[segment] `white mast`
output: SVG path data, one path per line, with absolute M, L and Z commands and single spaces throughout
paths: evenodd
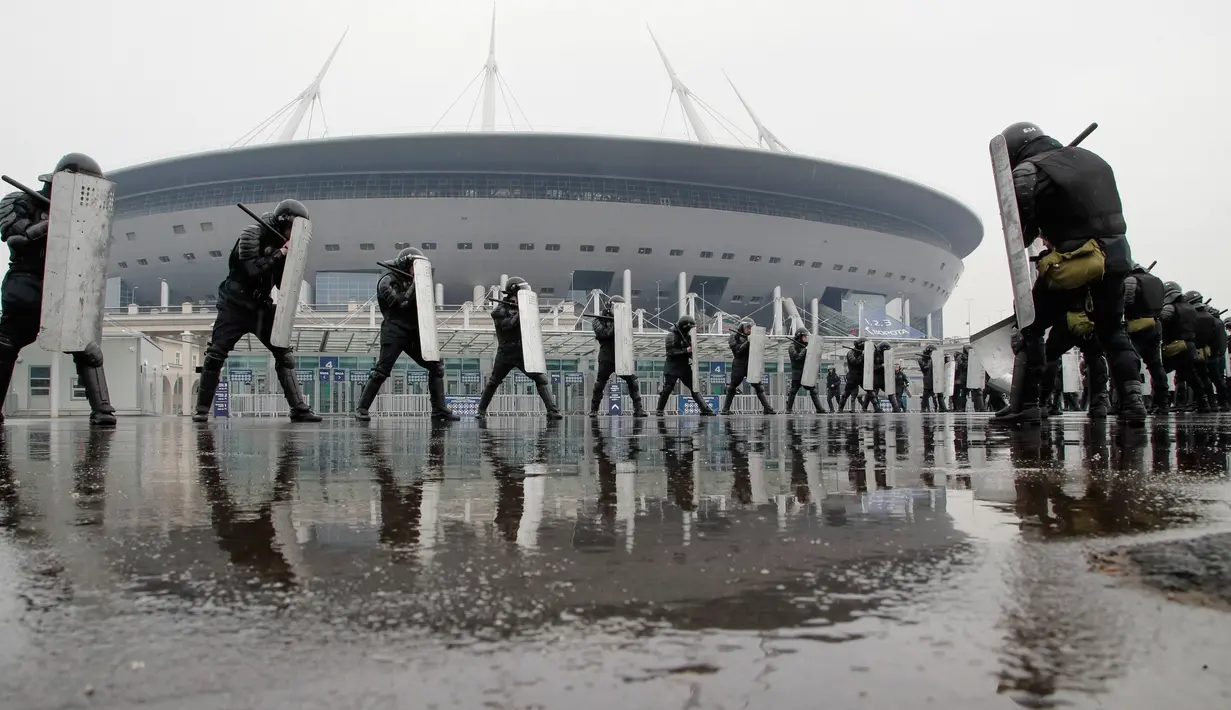
M 293 140 L 294 136 L 308 111 L 312 105 L 320 96 L 321 84 L 330 66 L 349 29 L 346 29 L 313 82 L 298 95 L 294 112 L 278 138 L 278 142 L 287 142 Z
M 725 76 L 754 123 L 759 135 L 759 142 L 763 142 L 771 152 L 791 152 L 758 118 L 748 103 L 730 78 L 724 71 Z
M 693 130 L 698 142 L 708 144 L 713 142 L 712 137 L 697 113 L 692 101 L 693 94 L 683 83 L 675 73 L 663 50 L 654 36 L 652 30 L 647 25 L 654 43 L 661 57 L 672 84 L 672 92 L 678 95 L 689 123 Z
M 498 70 L 495 53 L 496 11 L 493 3 L 492 21 L 490 38 L 489 55 L 485 67 L 483 107 L 481 130 L 489 132 L 495 130 L 496 97 L 498 75 Z

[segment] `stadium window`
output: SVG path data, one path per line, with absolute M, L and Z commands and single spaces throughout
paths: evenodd
M 394 247 L 395 249 L 400 250 L 407 248 L 409 248 L 410 244 L 409 242 L 395 242 Z
M 683 256 L 684 252 L 682 249 L 673 249 L 669 251 L 669 255 L 673 257 L 678 257 Z
M 209 253 L 210 257 L 215 258 L 221 258 L 224 254 L 219 250 L 211 250 Z
M 119 263 L 118 261 L 118 266 L 121 268 L 128 268 L 128 263 L 124 261 L 120 261 Z
M 161 255 L 158 258 L 161 263 L 170 263 L 171 259 L 169 256 Z
M 173 225 L 173 233 L 177 235 L 182 235 L 186 234 L 186 229 L 184 225 Z
M 499 249 L 499 243 L 494 243 L 488 242 L 483 244 L 484 250 L 488 250 L 490 251 Z
M 631 293 L 632 297 L 638 297 L 641 295 L 642 291 L 639 289 L 633 289 Z
M 942 263 L 940 266 L 940 270 L 944 270 L 947 264 L 946 262 L 942 262 Z
M 29 396 L 49 396 L 51 385 L 51 368 L 48 366 L 30 366 L 28 372 Z
M 212 222 L 203 222 L 199 224 L 201 232 L 213 232 L 213 226 Z
M 707 251 L 703 251 L 701 252 L 700 253 L 700 258 L 708 259 L 713 257 L 713 252 Z
M 876 275 L 877 271 L 877 270 L 873 269 L 869 269 L 868 271 L 867 269 L 867 275 L 872 276 Z
M 138 260 L 137 258 L 137 264 L 141 266 L 147 266 L 149 261 L 143 258 L 139 258 Z
M 595 248 L 593 245 L 582 244 L 584 245 L 580 245 L 580 252 L 593 252 Z
M 911 277 L 909 280 L 910 283 L 915 283 L 916 279 L 917 278 Z
M 535 249 L 535 245 L 532 243 L 521 243 L 518 248 L 523 251 L 531 251 Z
M 905 275 L 901 275 L 900 278 L 901 281 L 906 281 L 907 278 L 909 278 Z
M 190 261 L 195 260 L 195 254 L 190 252 L 188 253 L 183 253 L 183 255 L 182 255 L 185 260 Z
M 852 266 L 847 269 L 848 273 L 857 273 L 858 269 L 858 267 L 854 266 Z
M 638 248 L 638 255 L 648 255 L 652 254 L 652 248 L 645 247 Z
M 127 232 L 126 235 L 126 239 L 129 241 L 133 241 L 137 238 L 135 232 Z
M 559 244 L 545 244 L 545 250 L 550 251 L 560 251 L 561 245 Z
M 890 278 L 894 275 L 893 272 L 886 272 L 884 275 L 885 278 Z
M 605 246 L 605 253 L 618 253 L 620 250 L 620 246 Z
M 806 265 L 806 261 L 801 259 L 798 259 L 794 261 L 794 266 L 797 267 L 802 267 Z
M 744 295 L 736 294 L 732 296 L 730 300 L 733 302 L 742 302 L 744 297 L 742 296 Z
M 777 264 L 781 263 L 781 258 L 779 257 L 770 257 L 769 262 L 771 264 Z
M 759 303 L 763 300 L 761 296 L 752 296 L 749 300 L 750 303 Z
M 732 253 L 723 253 L 721 257 L 724 260 L 733 260 L 735 255 Z
M 811 265 L 811 268 L 819 269 L 823 266 L 823 262 L 818 261 L 814 261 Z
M 71 393 L 70 398 L 73 400 L 86 400 L 87 398 L 85 389 L 82 385 L 79 377 L 73 377 L 71 380 Z
M 843 271 L 845 267 L 840 264 L 836 264 L 833 266 L 833 270 L 838 271 Z
M 434 242 L 425 242 L 421 244 L 421 250 L 425 251 L 432 250 L 436 250 L 438 245 Z M 409 246 L 409 244 L 406 245 Z
M 361 251 L 374 251 L 375 247 L 374 243 L 361 243 L 360 246 Z
M 760 262 L 761 260 L 761 256 L 757 255 L 751 255 L 750 258 L 750 262 Z
M 472 250 L 472 243 L 466 242 L 457 243 L 457 250 Z
M 340 251 L 340 244 L 325 244 L 325 252 L 336 252 Z
M 539 292 L 545 295 L 554 295 L 554 287 L 540 287 Z

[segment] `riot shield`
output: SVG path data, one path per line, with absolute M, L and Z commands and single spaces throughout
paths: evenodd
M 822 342 L 819 336 L 814 335 L 809 337 L 809 341 L 807 345 L 804 367 L 804 371 L 801 377 L 801 384 L 806 387 L 816 387 L 819 377 L 819 367 L 821 359 L 821 354 Z
M 1082 391 L 1080 372 L 1080 352 L 1074 348 L 1061 355 L 1062 383 L 1063 392 L 1068 393 L 1078 393 Z
M 862 376 L 862 387 L 866 390 L 872 390 L 874 386 L 875 362 L 875 352 L 874 343 L 870 340 L 864 342 L 862 349 L 864 357 Z
M 950 397 L 953 393 L 956 377 L 956 363 L 951 360 L 944 365 L 944 390 L 937 392 Z
M 633 343 L 633 329 L 631 304 L 626 303 L 613 303 L 612 308 L 614 331 L 615 357 L 615 375 L 620 376 L 627 376 L 635 374 L 635 365 Z
M 51 352 L 81 352 L 91 343 L 101 345 L 107 264 L 109 259 L 115 184 L 104 179 L 79 173 L 61 172 L 53 176 L 42 295 L 41 319 L 37 340 L 39 347 Z
M 936 349 L 931 353 L 932 373 L 932 390 L 937 394 L 946 394 L 944 387 L 945 381 L 945 371 L 944 354 L 942 350 Z
M 885 385 L 886 391 L 892 394 L 895 390 L 894 375 L 894 359 L 895 351 L 891 344 L 890 347 L 883 351 L 883 366 Z
M 1011 316 L 971 336 L 970 342 L 972 346 L 972 356 L 977 355 L 981 369 L 987 374 L 991 389 L 1004 394 L 1009 393 L 1015 356 L 1012 350 L 1012 335 L 1016 320 Z
M 1012 177 L 1012 170 L 1005 137 L 998 135 L 991 140 L 990 149 L 996 190 L 998 197 L 1010 276 L 1013 290 L 1015 312 L 1019 330 L 1034 323 L 1035 313 L 1031 290 L 1034 282 L 1034 272 L 1025 246 Z
M 413 260 L 412 267 L 417 308 L 417 317 L 422 358 L 426 361 L 440 361 L 437 330 L 435 295 L 431 263 L 426 259 L 418 258 Z
M 1143 384 L 1145 393 L 1149 393 L 1153 392 L 1153 388 L 1152 377 L 1143 359 L 1140 366 L 1141 377 Z
M 299 304 L 299 298 L 312 238 L 312 226 L 309 220 L 297 217 L 293 223 L 289 247 L 286 256 L 282 280 L 278 288 L 279 293 L 270 340 L 272 345 L 282 348 L 290 347 L 293 328 Z
M 546 374 L 546 365 L 542 337 L 537 295 L 531 290 L 522 288 L 517 293 L 517 298 L 522 345 L 523 367 L 527 374 Z
M 978 353 L 972 348 L 968 354 L 966 379 L 963 385 L 966 389 L 982 391 L 984 384 L 984 371 Z
M 693 384 L 693 391 L 698 393 L 706 391 L 706 388 L 701 386 L 700 381 L 699 365 L 697 357 L 699 340 L 698 328 L 694 327 L 689 334 L 689 343 L 692 350 L 689 357 L 691 380 Z
M 751 384 L 761 384 L 764 379 L 764 362 L 766 338 L 766 331 L 764 327 L 758 326 L 753 326 L 749 335 L 749 352 L 747 376 L 747 381 Z

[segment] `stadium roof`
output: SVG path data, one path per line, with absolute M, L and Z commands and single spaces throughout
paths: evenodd
M 879 171 L 795 154 L 674 140 L 570 134 L 485 132 L 481 133 L 427 133 L 302 140 L 187 155 L 116 170 L 107 176 L 118 184 L 119 198 L 162 190 L 228 181 L 321 174 L 413 172 L 544 174 L 599 178 L 636 179 L 730 188 L 809 199 L 874 211 L 913 222 L 944 237 L 955 254 L 963 258 L 975 250 L 983 239 L 982 223 L 973 211 L 955 199 L 929 187 Z

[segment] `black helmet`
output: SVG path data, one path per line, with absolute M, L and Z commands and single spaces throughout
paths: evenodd
M 736 328 L 742 332 L 746 328 L 751 329 L 756 323 L 750 318 L 745 317 L 740 320 Z
M 859 337 L 854 343 L 852 347 L 855 349 L 860 349 L 863 344 L 867 342 L 867 337 Z
M 1204 300 L 1202 295 L 1199 291 L 1191 290 L 1183 294 L 1184 299 L 1191 304 L 1195 305 L 1199 304 Z
M 1134 262 L 1131 268 L 1130 273 L 1146 273 L 1148 270 L 1144 266 L 1139 263 Z
M 604 306 L 603 311 L 604 315 L 611 315 L 613 308 L 613 304 L 621 303 L 625 303 L 624 297 L 620 295 L 617 295 L 610 297 Z
M 1231 317 L 1229 317 L 1223 320 L 1224 325 L 1227 329 L 1231 329 Z
M 1011 166 L 1015 168 L 1019 161 L 1019 156 L 1027 145 L 1041 138 L 1048 137 L 1037 124 L 1026 122 L 1017 122 L 1002 130 L 1001 135 L 1005 138 Z
M 304 205 L 299 201 L 292 199 L 287 199 L 282 201 L 275 207 L 271 221 L 271 225 L 277 230 L 282 232 L 290 228 L 295 218 L 309 219 L 309 214 Z
M 972 349 L 972 345 L 968 343 L 964 345 L 962 349 L 964 353 L 969 353 Z
M 518 291 L 524 289 L 529 289 L 530 287 L 527 281 L 520 277 L 513 276 L 507 279 L 504 289 L 504 292 L 509 295 L 513 295 Z
M 875 346 L 877 350 L 884 351 L 890 349 L 891 345 L 885 341 L 878 341 Z
M 806 339 L 809 334 L 808 329 L 801 327 L 797 328 L 794 334 L 794 340 L 800 343 L 806 342 Z
M 62 157 L 58 162 L 52 173 L 39 176 L 40 182 L 50 183 L 54 174 L 63 171 L 85 174 L 97 177 L 104 177 L 102 169 L 94 159 L 82 153 L 69 153 Z
M 926 353 L 930 353 L 935 351 L 936 350 L 936 346 L 934 344 L 930 344 L 925 347 L 924 351 L 925 355 Z
M 678 320 L 676 324 L 677 329 L 683 332 L 690 330 L 695 327 L 696 323 L 695 319 L 689 315 L 683 315 Z
M 401 250 L 396 258 L 391 262 L 387 262 L 396 268 L 407 271 L 409 271 L 413 262 L 417 258 L 426 258 L 420 249 L 409 247 Z

